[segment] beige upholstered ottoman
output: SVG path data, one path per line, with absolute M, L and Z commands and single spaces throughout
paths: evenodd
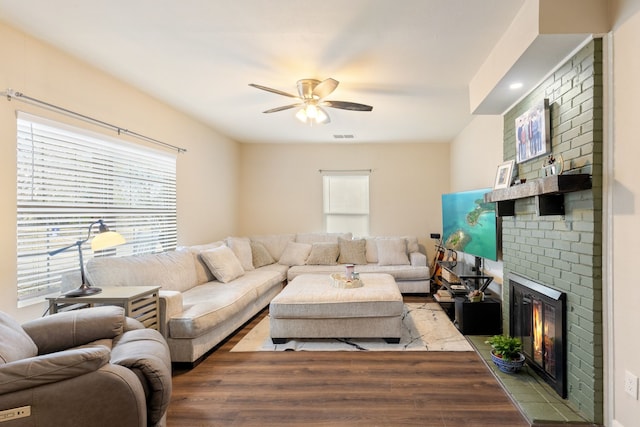
M 270 303 L 270 335 L 274 344 L 281 344 L 293 338 L 382 338 L 391 343 L 398 343 L 401 337 L 403 304 L 402 296 L 393 277 L 388 274 L 372 274 L 360 274 L 363 286 L 358 288 L 338 288 L 333 286 L 329 275 L 317 275 L 309 274 L 298 276 L 283 289 Z

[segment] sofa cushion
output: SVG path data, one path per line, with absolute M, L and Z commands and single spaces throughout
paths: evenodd
M 338 240 L 340 253 L 338 261 L 341 264 L 366 264 L 367 262 L 365 254 L 365 245 L 366 243 L 364 239 L 350 240 L 339 238 Z
M 220 282 L 225 283 L 229 282 L 243 275 L 245 272 L 240 262 L 234 252 L 228 246 L 222 246 L 201 252 L 200 256 L 211 272 Z
M 184 291 L 198 285 L 198 279 L 194 257 L 189 251 L 168 251 L 168 252 L 120 257 L 99 257 L 91 259 L 87 264 L 86 269 L 87 277 L 91 285 L 99 287 L 104 286 L 160 286 L 166 290 Z
M 276 262 L 271 255 L 262 243 L 258 242 L 251 241 L 250 243 L 252 254 L 252 261 L 254 268 L 259 268 L 268 265 L 274 264 Z
M 169 322 L 169 336 L 173 339 L 190 339 L 198 337 L 206 333 L 237 315 L 253 304 L 263 295 L 282 283 L 282 273 L 265 269 L 257 269 L 249 272 L 228 284 L 213 282 L 195 287 L 183 293 L 184 311 L 180 314 L 172 317 Z
M 278 262 L 279 264 L 292 266 L 295 265 L 304 265 L 312 249 L 312 245 L 304 243 L 299 243 L 291 241 L 287 245 Z
M 0 312 L 0 364 L 10 363 L 11 362 L 36 356 L 38 353 L 38 349 L 36 345 L 29 335 L 24 330 L 19 323 L 5 313 Z
M 291 241 L 295 241 L 295 234 L 277 234 L 275 235 L 268 235 L 252 236 L 250 239 L 255 242 L 259 242 L 263 244 L 275 261 L 279 260 L 287 245 Z
M 407 243 L 405 238 L 394 238 L 392 239 L 381 239 L 377 240 L 378 264 L 381 265 L 408 265 L 410 262 L 407 253 Z
M 245 271 L 250 271 L 254 269 L 252 257 L 251 243 L 249 237 L 228 237 L 226 241 L 227 246 L 231 248 L 234 253 L 237 257 Z
M 274 263 L 261 267 L 255 270 L 261 270 L 277 272 L 280 276 L 281 277 L 281 281 L 285 282 L 287 279 L 287 274 L 288 270 L 293 267 L 282 265 L 278 263 Z
M 333 265 L 337 264 L 337 259 L 339 255 L 339 247 L 337 243 L 326 242 L 326 243 L 312 243 L 311 253 L 310 253 L 306 263 L 310 265 Z

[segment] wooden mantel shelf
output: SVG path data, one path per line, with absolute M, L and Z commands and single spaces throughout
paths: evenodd
M 515 200 L 530 197 L 536 197 L 538 210 L 538 215 L 564 215 L 564 193 L 579 191 L 592 188 L 591 176 L 588 174 L 566 174 L 564 175 L 554 175 L 529 181 L 523 184 L 515 185 L 511 187 L 503 189 L 497 189 L 485 194 L 485 202 L 497 202 L 497 207 L 496 212 L 498 216 L 511 216 L 515 215 Z

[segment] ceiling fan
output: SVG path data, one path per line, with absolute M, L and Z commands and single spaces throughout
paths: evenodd
M 372 111 L 373 107 L 368 105 L 350 102 L 325 100 L 324 98 L 331 94 L 338 87 L 339 82 L 332 78 L 321 81 L 314 79 L 304 79 L 298 80 L 297 85 L 298 95 L 292 94 L 275 89 L 252 83 L 249 86 L 277 94 L 297 99 L 296 103 L 270 109 L 262 113 L 272 113 L 294 108 L 300 107 L 300 110 L 296 113 L 296 117 L 301 121 L 310 124 L 329 123 L 330 119 L 328 114 L 323 107 L 328 107 L 356 111 Z

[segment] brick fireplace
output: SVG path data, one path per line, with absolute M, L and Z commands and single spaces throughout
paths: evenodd
M 564 215 L 539 215 L 535 196 L 516 200 L 512 215 L 502 217 L 502 241 L 504 280 L 502 291 L 503 303 L 503 330 L 512 334 L 521 332 L 511 330 L 512 300 L 519 298 L 518 293 L 510 288 L 508 279 L 512 274 L 563 293 L 566 301 L 566 329 L 563 337 L 566 362 L 564 389 L 567 403 L 592 423 L 603 423 L 604 407 L 602 296 L 602 186 L 603 136 L 602 39 L 594 39 L 576 53 L 556 70 L 531 93 L 504 114 L 504 160 L 514 159 L 516 154 L 515 119 L 545 97 L 549 100 L 551 128 L 551 151 L 556 158 L 562 157 L 565 173 L 591 174 L 592 188 L 563 194 Z M 516 178 L 525 178 L 528 182 L 545 176 L 542 169 L 544 156 L 515 165 Z M 541 371 L 551 370 L 552 362 L 544 352 L 535 354 L 532 349 L 531 359 L 543 360 Z

